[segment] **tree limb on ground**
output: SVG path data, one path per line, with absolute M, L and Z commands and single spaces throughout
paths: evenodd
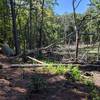
M 44 64 L 45 63 L 41 61 L 36 59 L 37 58 L 33 58 L 29 56 L 27 56 L 28 58 L 40 64 Z
M 9 68 L 30 68 L 41 67 L 50 66 L 51 65 L 55 67 L 62 66 L 66 66 L 66 67 L 70 64 L 12 64 L 7 67 L 1 67 L 6 69 Z M 83 68 L 81 69 L 92 68 L 90 69 L 94 68 L 92 69 L 97 68 L 99 69 L 100 67 L 100 65 L 90 64 L 80 65 L 82 64 L 72 64 L 72 66 L 79 66 L 80 69 Z

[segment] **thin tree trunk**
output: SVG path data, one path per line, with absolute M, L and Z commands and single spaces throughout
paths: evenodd
M 76 35 L 76 46 L 75 59 L 76 63 L 78 59 L 78 55 L 79 43 L 79 33 L 77 25 L 77 20 L 76 22 L 77 19 L 76 14 L 75 1 L 76 0 L 73 0 L 72 4 L 73 6 L 73 14 L 74 24 L 74 28 Z
M 7 38 L 7 34 L 5 28 L 6 30 L 6 23 L 7 19 L 6 21 L 7 17 L 7 12 L 8 14 L 7 9 L 7 0 L 5 0 L 4 2 L 3 0 L 3 5 L 5 10 L 4 11 L 3 16 L 2 14 L 3 22 L 3 39 L 5 42 Z
M 42 17 L 41 20 L 41 24 L 39 32 L 39 41 L 38 48 L 41 48 L 42 47 L 42 43 L 43 35 L 42 36 L 43 32 L 42 34 L 43 30 L 43 26 L 44 16 L 44 0 L 42 2 L 42 8 L 41 6 L 42 12 L 41 13 Z M 39 54 L 40 58 L 42 54 L 41 50 L 40 49 Z
M 32 0 L 30 0 L 30 14 L 29 21 L 30 19 L 29 26 L 29 49 L 32 49 Z
M 66 19 L 66 17 L 64 17 L 64 39 L 65 37 L 64 43 L 66 47 L 67 43 L 67 37 L 66 39 L 67 33 L 66 35 L 67 30 Z
M 98 40 L 98 48 L 97 57 L 97 61 L 99 61 L 100 59 L 99 60 L 100 52 L 100 34 L 98 33 L 100 33 L 99 29 L 99 25 L 97 21 L 97 28 Z
M 13 29 L 12 27 L 13 34 L 13 38 L 15 49 L 15 54 L 18 55 L 19 53 L 19 43 L 17 31 L 16 26 L 16 20 L 15 7 L 15 2 L 12 0 L 10 0 L 11 9 L 12 19 L 12 23 Z
M 98 41 L 98 52 L 97 57 L 97 61 L 99 61 L 100 49 L 100 41 Z

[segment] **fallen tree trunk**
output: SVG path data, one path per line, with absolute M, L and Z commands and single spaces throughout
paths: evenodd
M 50 66 L 48 65 L 57 66 L 68 66 L 70 64 L 11 64 L 12 68 L 14 65 L 15 67 L 18 66 L 30 66 L 31 67 L 38 66 L 42 67 L 43 66 Z M 85 67 L 100 67 L 100 65 L 94 65 L 90 64 L 82 65 L 76 64 L 72 64 L 72 66 L 76 66 Z
M 70 64 L 12 64 L 6 67 L 3 65 L 2 64 L 2 68 L 6 68 L 4 69 L 9 68 L 32 68 L 39 67 L 50 66 L 51 65 L 55 67 L 63 66 L 67 66 L 66 67 Z M 76 64 L 72 64 L 73 68 L 75 66 L 79 66 L 79 69 L 86 70 L 100 70 L 100 65 L 86 64 L 87 65 Z
M 34 67 L 40 67 L 47 66 L 51 65 L 57 67 L 55 66 L 60 66 L 65 65 L 63 66 L 68 66 L 68 64 L 12 64 L 10 67 L 12 68 L 17 67 L 15 68 L 20 67 L 30 68 L 31 66 L 31 68 Z
M 28 58 L 40 64 L 41 64 L 45 63 L 41 61 L 36 59 L 37 58 L 33 58 L 29 56 L 27 56 Z

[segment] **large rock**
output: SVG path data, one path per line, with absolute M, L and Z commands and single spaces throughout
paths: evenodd
M 2 52 L 7 56 L 13 56 L 14 55 L 14 51 L 11 49 L 7 43 L 4 43 L 2 46 Z

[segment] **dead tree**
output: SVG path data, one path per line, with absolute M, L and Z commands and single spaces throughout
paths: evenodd
M 77 62 L 78 58 L 79 45 L 79 32 L 78 28 L 77 19 L 76 10 L 82 0 L 79 0 L 76 6 L 75 4 L 77 1 L 78 0 L 73 0 L 72 2 L 73 10 L 73 14 L 74 24 L 74 28 L 76 36 L 76 47 L 75 58 L 75 62 Z

